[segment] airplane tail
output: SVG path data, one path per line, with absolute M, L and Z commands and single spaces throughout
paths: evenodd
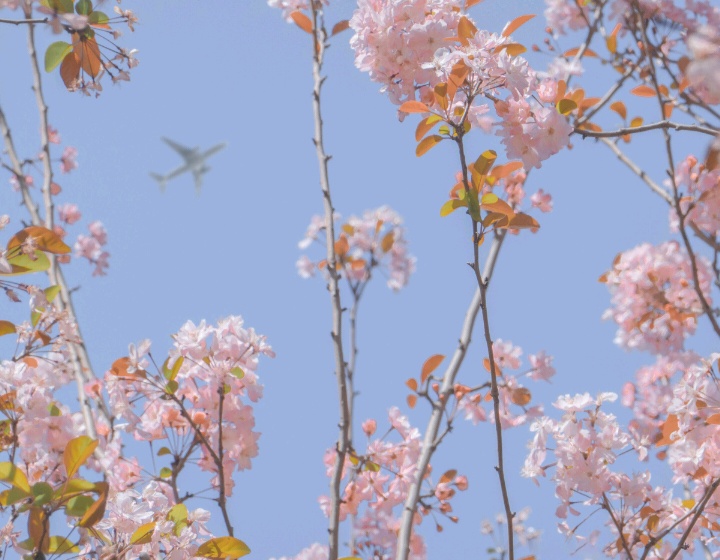
M 166 178 L 156 173 L 155 173 L 150 172 L 150 176 L 156 180 L 159 184 L 161 192 L 165 192 L 166 182 L 167 184 Z

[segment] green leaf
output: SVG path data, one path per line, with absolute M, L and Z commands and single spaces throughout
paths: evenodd
M 0 273 L 0 276 L 9 276 L 25 274 L 35 272 L 40 272 L 48 270 L 50 267 L 50 262 L 46 254 L 40 250 L 36 250 L 33 258 L 25 254 L 20 253 L 13 256 L 14 257 L 7 258 L 8 262 L 12 267 L 12 272 L 8 273 Z
M 72 45 L 63 41 L 58 41 L 51 44 L 47 49 L 45 55 L 45 68 L 46 72 L 52 72 L 64 59 L 73 49 Z
M 160 477 L 163 478 L 170 478 L 172 475 L 172 471 L 171 469 L 167 467 L 163 467 L 160 471 Z
M 45 289 L 44 291 L 46 298 L 49 302 L 52 302 L 57 296 L 60 291 L 60 287 L 56 285 L 54 285 Z
M 245 375 L 245 372 L 239 367 L 235 367 L 229 372 L 238 379 L 242 379 Z
M 131 537 L 130 544 L 133 545 L 146 544 L 151 542 L 152 536 L 154 532 L 156 524 L 155 522 L 150 522 L 140 526 L 133 534 Z
M 174 380 L 169 380 L 165 387 L 165 392 L 168 394 L 174 394 L 177 390 L 179 386 L 179 384 Z
M 31 326 L 36 327 L 42 315 L 43 314 L 39 311 L 32 311 L 31 314 Z
M 477 222 L 481 222 L 480 208 L 477 191 L 473 189 L 468 194 L 466 199 L 468 204 L 468 211 L 472 218 Z
M 92 497 L 85 495 L 78 495 L 80 496 L 75 496 L 69 499 L 65 507 L 65 514 L 72 517 L 81 517 L 86 513 L 89 508 L 95 501 Z
M 34 496 L 33 505 L 38 506 L 42 506 L 48 503 L 52 500 L 53 496 L 53 489 L 51 485 L 45 482 L 41 481 L 34 484 L 31 489 L 33 496 Z
M 109 22 L 109 18 L 104 12 L 98 11 L 93 11 L 90 15 L 88 21 L 90 24 L 97 25 L 104 25 Z
M 64 451 L 63 460 L 66 470 L 68 478 L 72 477 L 93 453 L 99 442 L 85 435 L 84 435 L 72 439 L 67 445 Z
M 179 536 L 184 528 L 188 526 L 188 512 L 187 507 L 183 504 L 177 504 L 167 513 L 167 520 L 174 522 L 174 529 L 173 531 L 176 536 Z
M 77 14 L 82 15 L 90 15 L 93 9 L 91 0 L 79 0 L 75 5 L 75 10 Z
M 196 555 L 203 558 L 220 559 L 230 558 L 234 560 L 250 553 L 249 547 L 242 541 L 233 537 L 226 536 L 212 539 L 202 544 L 197 550 Z
M 73 13 L 73 0 L 42 0 L 41 3 L 44 6 L 50 8 L 50 9 L 59 13 Z
M 0 505 L 4 506 L 6 507 L 17 503 L 28 498 L 29 494 L 23 490 L 16 487 L 11 488 L 0 492 Z
M 168 381 L 173 381 L 177 377 L 178 373 L 184 362 L 184 357 L 180 355 L 175 361 L 172 368 L 168 367 L 170 359 L 169 357 L 163 364 L 162 368 L 163 374 Z
M 164 446 L 159 449 L 157 453 L 158 456 L 169 455 L 173 454 L 172 453 L 171 450 L 167 447 Z
M 62 415 L 62 413 L 60 409 L 57 405 L 57 404 L 53 402 L 48 405 L 48 413 L 49 411 L 51 417 L 57 417 Z

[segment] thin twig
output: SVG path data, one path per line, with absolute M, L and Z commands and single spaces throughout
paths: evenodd
M 610 138 L 660 129 L 666 130 L 670 129 L 678 131 L 687 131 L 698 132 L 713 136 L 717 136 L 718 130 L 713 128 L 672 122 L 667 120 L 664 120 L 649 124 L 635 127 L 627 127 L 610 131 L 594 131 L 581 128 L 577 125 L 573 132 L 583 137 L 602 138 Z

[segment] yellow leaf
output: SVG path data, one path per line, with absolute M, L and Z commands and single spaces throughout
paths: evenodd
M 29 494 L 31 493 L 30 485 L 23 471 L 19 469 L 11 462 L 2 462 L 0 465 L 0 479 L 11 484 L 15 487 Z
M 312 22 L 306 15 L 299 11 L 295 11 L 290 14 L 291 19 L 295 22 L 298 27 L 309 34 L 313 34 L 313 26 Z
M 416 156 L 420 157 L 443 140 L 441 136 L 437 135 L 433 135 L 425 138 L 419 143 L 416 149 Z
M 17 332 L 14 324 L 8 321 L 0 320 L 0 336 L 1 336 Z
M 134 545 L 138 545 L 150 543 L 156 526 L 156 522 L 150 522 L 142 525 L 135 530 L 131 537 L 129 544 Z
M 682 505 L 687 509 L 692 509 L 695 505 L 695 500 L 693 499 L 685 499 L 687 500 L 682 500 Z
M 502 32 L 502 37 L 508 37 L 516 30 L 521 26 L 536 16 L 533 14 L 529 14 L 527 15 L 523 15 L 516 18 L 507 24 L 504 28 Z
M 559 101 L 556 106 L 559 113 L 564 114 L 562 115 L 567 115 L 573 111 L 577 108 L 577 104 L 573 99 L 564 98 Z
M 630 123 L 630 127 L 635 128 L 641 126 L 644 122 L 642 117 L 636 117 L 632 119 Z
M 68 442 L 63 455 L 63 461 L 66 468 L 67 477 L 71 478 L 92 454 L 97 446 L 98 441 L 84 435 L 75 438 Z
M 458 208 L 467 206 L 467 202 L 464 200 L 455 199 L 451 199 L 445 202 L 441 208 L 440 213 L 441 217 L 444 217 L 450 214 Z
M 200 545 L 196 553 L 198 557 L 217 559 L 237 559 L 250 553 L 249 547 L 242 541 L 233 537 L 226 536 L 212 539 Z
M 493 150 L 487 150 L 482 153 L 474 163 L 474 167 L 475 171 L 481 175 L 487 175 L 494 163 L 497 157 L 497 153 Z

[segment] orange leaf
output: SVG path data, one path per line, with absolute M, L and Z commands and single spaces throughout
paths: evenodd
M 502 45 L 495 48 L 494 51 L 496 53 L 501 52 L 504 50 L 511 56 L 517 56 L 527 51 L 527 48 L 521 44 L 517 43 L 509 43 L 511 44 Z
M 411 100 L 405 102 L 400 106 L 398 110 L 405 113 L 423 113 L 430 112 L 429 106 L 419 101 Z
M 37 226 L 29 226 L 18 232 L 8 241 L 7 248 L 9 249 L 21 246 L 29 237 L 33 240 L 37 248 L 43 251 L 55 254 L 66 254 L 71 251 L 70 247 L 64 243 L 58 234 L 53 231 L 43 227 Z
M 470 72 L 470 68 L 461 60 L 454 65 L 448 78 L 448 90 L 447 94 L 450 99 L 454 98 L 458 88 L 462 86 Z
M 563 56 L 568 57 L 573 57 L 577 55 L 580 51 L 579 47 L 575 47 L 565 52 Z M 588 48 L 589 49 L 585 49 L 583 56 L 592 57 L 598 57 L 597 53 Z
M 466 0 L 465 6 L 465 10 L 483 1 L 484 0 Z
M 349 20 L 342 20 L 337 23 L 334 26 L 331 33 L 331 36 L 337 35 L 339 33 L 349 28 Z
M 417 392 L 418 384 L 416 379 L 412 378 L 411 378 L 406 381 L 406 386 L 411 390 L 414 392 Z
M 83 527 L 91 527 L 103 518 L 108 495 L 108 484 L 105 482 L 98 482 L 95 485 L 99 492 L 98 499 L 88 508 L 83 516 L 78 522 L 78 526 Z
M 447 471 L 439 478 L 439 483 L 447 483 L 452 481 L 457 475 L 457 470 L 453 469 L 451 469 Z
M 674 440 L 670 439 L 671 434 L 677 431 L 679 427 L 678 419 L 676 415 L 670 414 L 662 426 L 662 436 L 660 440 L 656 442 L 656 446 L 662 446 L 671 444 Z
M 631 120 L 630 125 L 633 128 L 641 126 L 644 122 L 642 117 L 636 117 Z
M 390 231 L 383 238 L 381 242 L 381 247 L 383 252 L 387 253 L 392 248 L 395 239 L 394 232 Z
M 80 37 L 78 41 L 73 43 L 73 48 L 79 60 L 81 68 L 94 79 L 99 74 L 102 68 L 102 61 L 99 47 L 94 37 Z
M 424 383 L 430 375 L 440 364 L 444 360 L 445 356 L 444 355 L 436 354 L 427 359 L 423 365 L 421 371 L 421 382 Z
M 79 57 L 75 52 L 71 52 L 64 58 L 60 68 L 60 74 L 65 86 L 69 89 L 75 89 L 79 76 L 81 66 Z
M 418 143 L 438 122 L 442 121 L 441 117 L 433 114 L 421 120 L 418 125 L 416 129 L 415 139 Z
M 518 161 L 516 161 L 493 167 L 492 171 L 491 176 L 497 179 L 501 179 L 507 177 L 513 172 L 522 168 L 523 166 L 522 162 Z
M 627 117 L 627 113 L 625 105 L 622 101 L 617 101 L 610 104 L 610 109 L 617 113 L 625 121 Z
M 463 16 L 460 20 L 458 26 L 458 35 L 460 39 L 461 44 L 466 45 L 468 41 L 467 39 L 474 37 L 477 32 L 477 28 L 467 17 Z
M 126 379 L 131 379 L 145 378 L 147 373 L 143 370 L 137 370 L 132 373 L 128 372 L 128 368 L 130 364 L 130 360 L 127 356 L 116 360 L 112 365 L 110 371 L 115 376 Z
M 511 401 L 515 404 L 519 406 L 524 406 L 528 404 L 531 400 L 531 394 L 529 390 L 523 387 L 518 387 L 512 391 L 511 396 Z
M 516 18 L 510 22 L 506 24 L 502 32 L 502 37 L 507 37 L 511 35 L 517 29 L 528 21 L 534 18 L 536 16 L 533 14 L 529 14 L 527 15 L 523 15 Z
M 438 135 L 433 135 L 425 138 L 419 143 L 416 149 L 416 156 L 419 157 L 423 155 L 436 145 L 444 139 Z
M 508 228 L 513 229 L 536 229 L 540 227 L 540 224 L 532 217 L 526 214 L 518 212 L 514 216 L 509 219 Z
M 336 255 L 340 257 L 344 256 L 349 250 L 349 244 L 346 235 L 341 235 L 339 239 L 335 242 L 334 247 Z
M 497 213 L 505 215 L 511 218 L 515 215 L 514 211 L 508 203 L 503 200 L 499 199 L 497 201 L 490 203 L 481 203 L 481 208 L 488 211 Z
M 447 110 L 449 103 L 447 92 L 447 83 L 438 83 L 434 88 L 434 94 L 436 102 L 443 110 Z
M 408 395 L 406 400 L 407 400 L 408 405 L 411 409 L 414 408 L 417 402 L 417 395 Z
M 674 106 L 672 102 L 665 102 L 663 105 L 663 110 L 664 118 L 668 120 L 671 116 L 674 108 Z
M 719 425 L 720 425 L 720 414 L 716 413 L 707 418 L 706 421 L 708 424 Z
M 655 89 L 647 85 L 641 85 L 634 88 L 630 91 L 631 94 L 642 97 L 655 97 L 656 93 Z
M 313 25 L 310 19 L 306 15 L 299 11 L 295 11 L 290 14 L 291 19 L 295 22 L 298 27 L 309 34 L 313 34 Z

